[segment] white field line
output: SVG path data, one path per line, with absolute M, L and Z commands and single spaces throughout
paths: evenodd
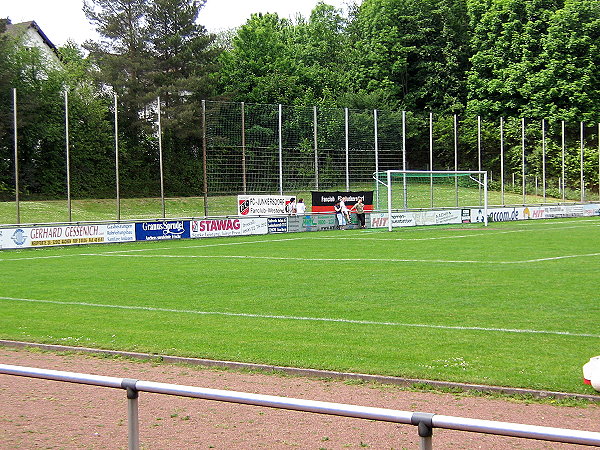
M 187 259 L 201 258 L 210 259 L 239 259 L 272 260 L 294 261 L 309 262 L 401 262 L 454 264 L 523 264 L 574 258 L 591 257 L 595 257 L 600 256 L 600 253 L 569 255 L 513 261 L 493 261 L 471 260 L 453 260 L 431 259 L 406 259 L 384 258 L 315 258 L 264 256 L 232 255 L 144 255 L 93 253 L 87 253 L 80 256 L 128 257 L 135 258 L 178 258 Z
M 212 311 L 185 310 L 140 306 L 118 305 L 112 305 L 84 302 L 62 301 L 35 299 L 17 298 L 0 296 L 0 300 L 19 302 L 42 303 L 48 304 L 77 306 L 131 310 L 185 314 L 205 315 L 265 319 L 287 320 L 321 322 L 328 322 L 363 325 L 386 326 L 413 328 L 423 328 L 449 330 L 473 331 L 509 333 L 554 335 L 564 336 L 592 338 L 600 338 L 599 334 L 577 333 L 562 331 L 485 327 L 451 326 L 428 324 L 388 322 L 334 318 L 311 317 L 278 315 L 239 313 Z
M 335 240 L 364 240 L 387 241 L 421 241 L 436 240 L 459 239 L 474 237 L 486 237 L 491 235 L 519 233 L 537 231 L 553 231 L 579 228 L 600 227 L 600 223 L 596 224 L 573 225 L 565 227 L 556 227 L 534 228 L 511 230 L 486 230 L 479 232 L 475 232 L 468 234 L 457 234 L 445 236 L 417 238 L 397 238 L 375 237 L 355 236 L 315 236 L 310 239 Z
M 48 259 L 81 256 L 92 256 L 147 252 L 161 250 L 170 250 L 204 248 L 253 244 L 267 244 L 271 242 L 280 242 L 304 240 L 350 240 L 393 241 L 422 241 L 456 239 L 487 236 L 498 234 L 506 234 L 548 230 L 552 231 L 588 227 L 599 227 L 599 222 L 594 224 L 572 225 L 565 227 L 552 226 L 543 228 L 534 228 L 502 231 L 492 230 L 469 234 L 419 238 L 389 238 L 367 237 L 363 234 L 351 236 L 314 236 L 312 232 L 307 236 L 303 236 L 275 239 L 263 239 L 252 241 L 206 243 L 174 247 L 154 247 L 150 245 L 146 248 L 108 251 L 96 253 L 88 253 L 47 256 L 37 256 L 14 258 L 0 258 L 0 262 L 7 261 Z M 460 261 L 397 259 L 364 259 L 373 261 L 410 262 L 437 262 L 442 263 L 446 262 L 483 263 L 493 263 L 488 261 Z M 499 262 L 505 264 L 509 264 L 589 256 L 598 256 L 596 254 L 578 255 L 560 256 L 552 258 L 542 258 L 538 260 L 515 261 Z M 337 260 L 358 261 L 358 259 L 322 259 L 333 261 Z M 598 222 L 594 219 L 590 219 L 585 222 Z M 242 256 L 229 256 L 233 258 L 242 258 Z M 310 260 L 308 259 L 298 258 L 298 260 Z M 560 223 L 573 223 L 571 222 L 556 222 Z

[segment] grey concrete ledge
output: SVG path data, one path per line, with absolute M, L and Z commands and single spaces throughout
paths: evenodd
M 577 399 L 600 403 L 600 395 L 591 395 L 506 387 L 452 382 L 448 382 L 387 376 L 340 372 L 269 365 L 192 358 L 155 354 L 119 351 L 97 349 L 82 347 L 0 340 L 0 346 L 15 348 L 34 348 L 54 352 L 70 352 L 97 355 L 105 355 L 144 360 L 159 360 L 165 363 L 174 364 L 186 364 L 207 367 L 282 373 L 293 376 L 316 378 L 327 378 L 341 380 L 351 380 L 407 387 L 423 385 L 438 389 L 454 389 L 467 392 L 473 391 L 496 394 L 529 396 L 533 398 Z

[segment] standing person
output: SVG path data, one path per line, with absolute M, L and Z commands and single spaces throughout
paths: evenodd
M 292 215 L 296 213 L 296 201 L 295 197 L 292 197 L 288 203 L 286 205 L 286 211 L 288 214 L 292 214 Z
M 338 224 L 338 228 L 343 229 L 345 229 L 346 223 L 345 215 L 343 214 L 342 209 L 341 202 L 339 201 L 337 202 L 336 202 L 334 206 L 334 210 L 336 215 L 336 219 Z
M 347 197 L 342 197 L 342 200 L 341 198 L 340 203 L 341 211 L 345 219 L 346 223 L 350 223 L 350 217 L 349 210 L 345 203 L 347 199 Z
M 304 202 L 303 203 L 303 198 L 299 198 L 296 205 L 296 214 L 299 215 L 304 215 L 306 210 L 306 206 Z
M 359 220 L 360 228 L 365 228 L 365 216 L 363 199 L 362 197 L 358 197 L 358 199 L 355 205 L 354 204 L 350 210 L 351 211 L 356 211 L 358 222 Z

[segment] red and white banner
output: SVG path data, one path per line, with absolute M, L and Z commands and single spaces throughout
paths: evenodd
M 257 195 L 256 195 L 238 195 L 238 216 L 261 216 L 289 214 L 293 214 L 296 200 L 294 196 Z

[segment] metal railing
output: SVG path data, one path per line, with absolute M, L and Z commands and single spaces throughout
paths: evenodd
M 417 426 L 420 439 L 420 450 L 432 449 L 432 428 L 439 428 L 566 443 L 594 446 L 600 446 L 600 432 L 585 431 L 465 418 L 418 412 L 411 412 L 379 408 L 299 399 L 204 388 L 131 379 L 111 377 L 10 365 L 0 364 L 0 374 L 28 377 L 121 389 L 127 390 L 128 406 L 128 449 L 139 449 L 139 434 L 138 401 L 139 392 L 147 392 L 266 407 L 364 419 L 412 425 Z

